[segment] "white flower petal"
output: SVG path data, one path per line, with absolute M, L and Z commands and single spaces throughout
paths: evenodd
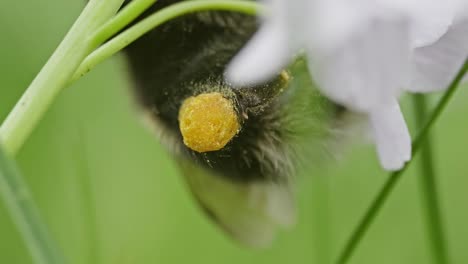
M 245 85 L 261 83 L 268 80 L 279 73 L 292 57 L 288 44 L 286 33 L 279 24 L 267 21 L 240 52 L 236 56 L 230 63 L 226 72 L 226 77 L 228 81 L 238 85 Z
M 303 50 L 307 52 L 311 74 L 323 94 L 333 101 L 342 104 L 351 110 L 367 114 L 374 136 L 378 154 L 383 167 L 390 170 L 400 169 L 411 157 L 411 139 L 402 114 L 396 99 L 403 90 L 426 92 L 445 88 L 452 79 L 468 55 L 468 0 L 358 0 L 354 1 L 342 0 L 262 0 L 270 9 L 270 16 L 263 18 L 263 25 L 246 46 L 234 59 L 229 66 L 226 75 L 227 79 L 238 85 L 254 84 L 266 81 L 275 75 L 286 65 L 295 53 Z
M 368 23 L 375 12 L 375 5 L 369 3 L 375 0 L 360 0 L 358 4 L 345 0 L 312 1 L 309 4 L 309 14 L 303 15 L 302 29 L 300 31 L 304 38 L 303 48 L 307 48 L 309 52 L 319 53 L 323 52 L 322 49 L 329 50 L 334 50 L 343 46 L 343 43 L 347 42 L 353 35 L 361 33 Z
M 319 49 L 320 53 L 309 52 L 311 74 L 324 94 L 336 102 L 342 104 L 355 111 L 367 112 L 380 106 L 391 103 L 408 81 L 410 50 L 408 39 L 408 28 L 405 21 L 384 21 L 373 18 L 362 31 L 341 44 L 336 50 Z
M 416 46 L 429 45 L 437 40 L 445 33 L 452 22 L 454 17 L 454 11 L 457 7 L 457 0 L 388 0 L 378 0 L 383 8 L 389 8 L 406 15 L 409 19 L 411 30 L 411 42 L 414 48 Z
M 414 49 L 413 65 L 411 73 L 411 83 L 407 90 L 415 92 L 427 92 L 445 89 L 453 79 L 468 56 L 468 18 L 451 26 L 449 30 L 436 42 L 431 45 Z
M 369 114 L 369 122 L 375 142 L 378 154 L 382 167 L 387 170 L 398 170 L 402 168 L 406 162 L 410 160 L 411 156 L 411 138 L 403 116 L 398 104 L 395 100 L 394 104 L 376 109 Z

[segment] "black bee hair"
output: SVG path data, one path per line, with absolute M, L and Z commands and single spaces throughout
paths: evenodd
M 133 81 L 134 93 L 139 104 L 156 128 L 159 138 L 174 156 L 198 202 L 213 219 L 230 234 L 247 245 L 261 246 L 271 241 L 275 225 L 288 226 L 294 222 L 294 206 L 291 187 L 298 164 L 304 158 L 310 159 L 309 150 L 322 149 L 321 143 L 328 134 L 328 126 L 336 115 L 340 113 L 340 108 L 326 100 L 317 92 L 303 62 L 298 60 L 269 82 L 253 87 L 234 87 L 224 79 L 224 73 L 228 64 L 258 29 L 257 17 L 226 11 L 195 12 L 178 18 L 156 28 L 127 47 L 124 52 L 128 62 L 128 68 Z M 239 133 L 221 150 L 200 153 L 192 150 L 184 145 L 178 119 L 179 109 L 186 98 L 208 92 L 220 92 L 233 103 L 241 126 Z M 173 0 L 159 0 L 139 19 L 179 1 Z

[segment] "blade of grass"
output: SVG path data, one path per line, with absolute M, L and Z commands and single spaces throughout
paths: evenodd
M 87 263 L 101 263 L 101 244 L 100 235 L 98 227 L 98 212 L 96 208 L 96 202 L 92 175 L 91 174 L 91 170 L 87 142 L 86 133 L 81 121 L 78 126 L 77 140 L 76 141 L 75 146 L 71 152 L 73 159 L 75 162 L 75 168 L 76 186 L 78 189 L 80 205 L 78 210 L 80 210 L 86 239 L 87 249 L 86 255 Z
M 61 264 L 66 263 L 62 255 L 51 238 L 47 229 L 40 216 L 26 185 L 15 164 L 0 147 L 0 193 L 8 210 L 24 241 L 35 264 Z
M 401 170 L 391 173 L 388 179 L 377 195 L 352 233 L 349 239 L 345 245 L 338 258 L 336 263 L 341 264 L 347 263 L 380 210 L 401 177 L 413 160 L 410 160 Z M 417 154 L 421 146 L 432 127 L 438 119 L 457 89 L 461 81 L 468 70 L 468 57 L 456 76 L 448 87 L 444 95 L 440 100 L 422 129 L 413 142 L 412 146 L 413 152 L 413 157 Z
M 419 177 L 423 207 L 428 234 L 431 246 L 431 252 L 434 258 L 434 262 L 440 264 L 445 264 L 450 263 L 446 244 L 446 240 L 440 208 L 437 188 L 436 173 L 434 166 L 433 148 L 432 147 L 431 140 L 433 132 L 432 132 L 425 137 L 426 138 L 422 141 L 420 166 L 421 173 Z M 423 120 L 426 120 L 428 111 L 427 99 L 423 94 L 413 95 L 413 101 L 415 112 L 417 127 L 421 127 L 424 125 Z

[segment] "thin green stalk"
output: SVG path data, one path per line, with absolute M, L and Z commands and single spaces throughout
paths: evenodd
M 108 21 L 96 32 L 92 38 L 95 45 L 97 46 L 103 43 L 124 28 L 158 0 L 133 0 L 120 11 L 119 11 L 115 17 Z
M 240 12 L 252 15 L 256 15 L 261 8 L 260 4 L 244 0 L 235 1 L 229 0 L 193 0 L 191 1 L 186 1 L 174 4 L 167 7 L 146 18 L 120 34 L 100 47 L 87 57 L 79 67 L 69 82 L 72 83 L 87 73 L 98 64 L 121 50 L 140 37 L 154 28 L 168 21 L 180 16 L 187 14 L 201 11 L 216 10 L 220 10 Z
M 46 64 L 27 89 L 5 121 L 0 128 L 0 140 L 3 144 L 5 149 L 8 153 L 15 154 L 20 148 L 35 127 L 61 90 L 67 83 L 82 61 L 90 52 L 96 48 L 92 40 L 93 34 L 118 11 L 124 0 L 90 0 L 87 5 L 64 39 Z
M 431 245 L 431 252 L 434 258 L 434 262 L 440 264 L 445 264 L 450 263 L 446 243 L 446 238 L 442 221 L 442 216 L 439 203 L 436 179 L 436 172 L 434 166 L 434 161 L 431 136 L 432 132 L 428 134 L 422 143 L 421 152 L 421 158 L 420 162 L 421 166 L 420 184 L 426 224 Z M 428 107 L 427 102 L 427 98 L 423 95 L 419 94 L 413 96 L 413 102 L 415 110 L 416 119 L 418 128 L 424 125 L 423 121 L 427 118 Z
M 0 193 L 14 223 L 17 227 L 35 264 L 61 264 L 66 262 L 51 238 L 47 229 L 40 216 L 26 185 L 15 164 L 0 147 Z
M 338 258 L 336 263 L 341 264 L 347 263 L 370 226 L 395 186 L 403 174 L 411 163 L 411 160 L 400 170 L 392 173 L 378 194 L 375 198 L 345 245 Z M 464 64 L 454 79 L 450 84 L 446 92 L 439 102 L 434 110 L 431 114 L 429 119 L 415 139 L 412 144 L 413 156 L 417 154 L 421 146 L 433 125 L 438 119 L 457 89 L 461 80 L 468 70 L 468 57 Z
M 87 242 L 86 263 L 101 263 L 100 249 L 101 247 L 98 225 L 96 202 L 93 181 L 90 164 L 88 148 L 87 146 L 86 133 L 81 125 L 78 130 L 78 138 L 75 146 L 72 151 L 73 159 L 76 163 L 76 185 L 79 191 L 80 208 L 82 219 L 82 223 L 84 228 L 86 240 Z

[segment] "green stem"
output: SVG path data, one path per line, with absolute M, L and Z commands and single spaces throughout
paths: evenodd
M 124 28 L 158 0 L 133 0 L 120 11 L 117 14 L 117 15 L 108 21 L 96 32 L 92 38 L 95 45 L 97 46 L 103 43 Z
M 430 241 L 432 248 L 431 252 L 434 256 L 435 263 L 442 264 L 450 263 L 448 255 L 444 230 L 440 210 L 434 164 L 433 152 L 431 142 L 431 134 L 428 134 L 422 143 L 421 152 L 421 171 L 420 180 L 421 192 L 423 199 L 423 204 L 426 222 Z M 418 128 L 424 125 L 423 121 L 427 118 L 428 107 L 427 104 L 427 98 L 423 95 L 419 94 L 413 96 L 413 100 Z
M 193 0 L 191 1 L 185 1 L 171 5 L 161 10 L 150 16 L 126 30 L 111 40 L 106 43 L 96 50 L 85 59 L 73 76 L 70 81 L 70 84 L 83 76 L 98 64 L 121 50 L 140 37 L 154 28 L 168 21 L 186 14 L 202 11 L 215 10 L 220 10 L 240 12 L 252 15 L 256 15 L 261 8 L 260 4 L 244 0 L 235 1 L 229 0 Z
M 124 0 L 91 0 L 87 5 L 62 42 L 48 61 L 27 89 L 5 121 L 0 128 L 0 140 L 4 145 L 5 151 L 14 155 L 20 148 L 56 97 L 69 80 L 85 57 L 96 47 L 92 40 L 93 34 L 118 11 Z
M 0 147 L 0 194 L 3 198 L 7 209 L 10 213 L 14 224 L 16 224 L 28 249 L 35 264 L 59 264 L 66 262 L 50 236 L 45 225 L 42 221 L 35 205 L 26 185 L 13 161 L 4 152 Z
M 348 262 L 360 242 L 390 194 L 403 174 L 411 163 L 411 160 L 400 170 L 392 173 L 389 178 L 373 201 L 349 239 L 335 263 L 343 264 Z M 454 79 L 450 84 L 446 92 L 437 105 L 433 112 L 431 113 L 430 118 L 421 130 L 412 144 L 413 156 L 417 154 L 421 146 L 433 125 L 438 119 L 457 89 L 461 80 L 468 70 L 468 57 L 464 64 Z
M 89 159 L 87 143 L 85 131 L 81 125 L 78 130 L 78 139 L 76 143 L 76 147 L 72 150 L 74 154 L 74 159 L 76 163 L 76 182 L 80 195 L 79 199 L 81 203 L 80 209 L 87 243 L 87 254 L 86 263 L 101 263 L 100 250 L 101 246 L 99 234 L 95 195 L 93 187 L 93 181 Z

